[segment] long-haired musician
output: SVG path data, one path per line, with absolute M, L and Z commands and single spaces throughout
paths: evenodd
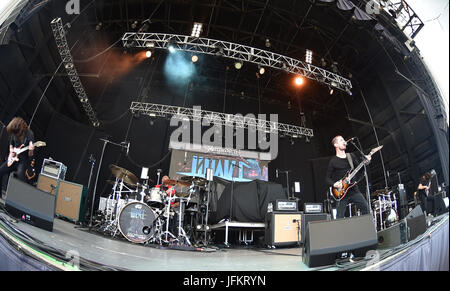
M 30 159 L 34 154 L 34 135 L 32 131 L 28 126 L 24 119 L 20 117 L 14 117 L 10 122 L 6 128 L 7 132 L 10 137 L 9 150 L 10 155 L 14 156 L 14 148 L 21 148 L 25 146 L 29 146 L 29 150 L 22 153 L 18 156 L 19 160 L 8 167 L 8 163 L 6 160 L 0 167 L 0 192 L 2 188 L 3 177 L 8 174 L 12 172 L 16 172 L 19 179 L 26 182 L 25 172 L 30 163 Z
M 427 198 L 429 195 L 429 191 L 431 184 L 431 182 L 432 174 L 428 172 L 421 177 L 418 187 L 417 187 L 419 199 L 420 199 L 420 204 L 422 209 L 425 213 L 429 213 L 429 211 L 427 208 Z

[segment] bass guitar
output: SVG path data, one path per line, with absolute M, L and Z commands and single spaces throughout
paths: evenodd
M 354 177 L 363 167 L 366 161 L 362 161 L 353 171 L 351 169 L 345 176 L 345 177 L 340 180 L 342 184 L 342 187 L 338 188 L 337 188 L 333 186 L 331 189 L 331 193 L 333 197 L 336 201 L 340 201 L 341 200 L 346 196 L 350 189 L 354 187 L 357 183 L 352 181 Z M 383 146 L 382 146 L 372 149 L 368 156 L 372 157 L 371 156 L 383 148 Z
M 7 166 L 10 167 L 16 162 L 19 161 L 19 155 L 24 152 L 28 150 L 29 150 L 29 146 L 24 147 L 22 146 L 18 148 L 14 148 L 12 152 L 11 151 L 8 157 Z M 41 141 L 37 141 L 39 142 L 33 143 L 34 147 L 41 147 L 46 146 L 46 143 Z

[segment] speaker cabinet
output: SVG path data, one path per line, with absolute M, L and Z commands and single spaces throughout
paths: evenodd
M 408 242 L 408 234 L 406 220 L 401 220 L 400 222 L 388 228 L 377 233 L 378 241 L 378 248 L 392 248 Z
M 334 264 L 336 260 L 341 258 L 345 255 L 351 253 L 358 257 L 365 256 L 366 252 L 377 248 L 377 238 L 376 227 L 374 223 L 372 215 L 366 215 L 328 221 L 315 221 L 309 222 L 306 232 L 305 239 L 305 245 L 302 252 L 302 261 L 309 267 L 316 267 Z
M 49 194 L 17 179 L 10 175 L 6 194 L 5 207 L 10 214 L 27 223 L 48 231 L 53 231 L 53 226 L 54 220 L 56 199 L 55 195 Z
M 56 207 L 56 214 L 71 220 L 75 222 L 81 222 L 85 220 L 86 203 L 87 193 L 87 189 L 82 185 L 60 180 L 57 194 Z
M 331 220 L 331 215 L 330 215 L 326 213 L 312 213 L 308 214 L 306 213 L 302 215 L 301 239 L 301 243 L 304 244 L 305 240 L 305 233 L 309 222 L 316 221 L 327 221 Z
M 269 246 L 275 246 L 273 247 L 284 246 L 292 246 L 300 243 L 301 239 L 301 225 L 302 216 L 300 212 L 276 212 L 267 213 L 265 222 L 266 226 L 265 233 L 265 244 Z
M 406 221 L 407 228 L 408 232 L 408 241 L 413 240 L 425 232 L 427 228 L 425 215 L 420 205 L 419 205 L 410 212 L 405 219 Z
M 57 194 L 59 184 L 59 180 L 56 179 L 43 174 L 40 174 L 38 178 L 37 187 L 39 189 L 48 193 L 55 195 Z

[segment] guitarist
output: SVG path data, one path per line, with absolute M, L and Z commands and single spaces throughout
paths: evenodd
M 430 193 L 429 192 L 431 184 L 431 182 L 432 174 L 428 172 L 421 177 L 417 190 L 418 190 L 418 195 L 420 200 L 420 204 L 422 209 L 426 214 L 429 213 L 428 205 L 427 201 L 429 200 L 428 198 Z
M 335 136 L 332 141 L 331 144 L 335 147 L 336 155 L 332 157 L 329 163 L 326 176 L 326 182 L 329 187 L 333 186 L 337 188 L 342 187 L 341 179 L 352 169 L 351 162 L 355 168 L 361 161 L 353 154 L 347 154 L 346 149 L 347 143 L 342 136 Z M 347 205 L 350 203 L 354 203 L 361 212 L 362 215 L 368 214 L 369 210 L 368 205 L 366 200 L 356 185 L 350 189 L 347 195 L 341 200 L 337 202 L 337 218 L 344 218 Z M 372 156 L 365 156 L 367 165 L 370 161 Z
M 15 162 L 9 168 L 6 160 L 0 167 L 0 194 L 2 190 L 3 177 L 8 174 L 8 175 L 12 172 L 16 172 L 19 179 L 25 182 L 27 181 L 25 174 L 26 170 L 30 164 L 30 158 L 33 157 L 34 151 L 34 135 L 31 129 L 29 129 L 27 123 L 20 117 L 14 117 L 11 121 L 6 128 L 9 136 L 10 134 L 10 154 L 14 152 L 14 148 L 20 148 L 25 146 L 29 146 L 29 150 L 19 155 L 19 161 Z

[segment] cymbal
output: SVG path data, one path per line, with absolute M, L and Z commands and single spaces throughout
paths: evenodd
M 191 183 L 186 182 L 178 180 L 167 180 L 165 183 L 168 185 L 173 186 L 177 185 L 185 187 L 187 187 L 191 186 Z
M 205 186 L 207 182 L 207 180 L 203 178 L 190 176 L 184 176 L 180 178 L 180 180 L 189 183 L 193 183 L 197 186 Z
M 136 186 L 136 185 L 139 181 L 139 179 L 131 172 L 125 169 L 115 165 L 111 164 L 109 167 L 112 173 L 115 177 L 119 179 L 123 179 L 124 183 L 131 186 Z

